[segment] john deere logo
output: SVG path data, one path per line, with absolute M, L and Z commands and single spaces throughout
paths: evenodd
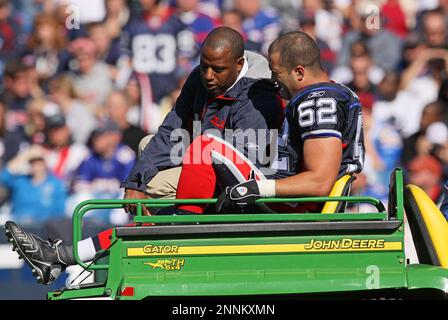
M 304 246 L 304 250 L 316 250 L 339 249 L 380 249 L 385 248 L 385 241 L 380 239 L 381 240 L 356 240 L 346 238 L 348 239 L 334 240 L 324 241 L 316 240 L 312 239 L 310 243 Z
M 241 187 L 243 186 L 237 188 L 237 192 L 242 196 L 246 195 L 248 190 L 246 187 Z

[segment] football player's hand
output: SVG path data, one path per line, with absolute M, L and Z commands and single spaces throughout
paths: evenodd
M 216 206 L 218 212 L 239 211 L 247 205 L 255 203 L 256 200 L 260 198 L 260 194 L 258 186 L 256 180 L 249 180 L 249 181 L 237 184 L 231 187 L 226 187 L 225 191 L 219 196 Z
M 254 179 L 249 180 L 230 187 L 226 187 L 225 191 L 219 196 L 216 206 L 218 212 L 240 212 L 246 206 L 254 204 L 257 199 L 267 197 L 271 197 L 275 196 L 275 180 L 263 180 L 257 181 Z
M 147 197 L 145 193 L 141 191 L 132 189 L 125 189 L 125 192 L 124 199 L 147 199 Z M 130 214 L 132 215 L 136 215 L 137 213 L 137 204 L 125 204 L 124 207 L 125 212 Z M 151 215 L 148 209 L 143 204 L 142 207 L 142 212 L 144 216 L 149 216 Z

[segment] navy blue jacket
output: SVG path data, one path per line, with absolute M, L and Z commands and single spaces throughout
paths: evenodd
M 255 129 L 265 129 L 268 135 L 270 129 L 279 129 L 284 117 L 283 106 L 277 91 L 271 82 L 265 79 L 259 80 L 246 77 L 241 78 L 235 85 L 222 96 L 210 99 L 201 81 L 199 67 L 192 71 L 183 88 L 172 111 L 168 114 L 156 134 L 144 149 L 140 159 L 136 163 L 125 181 L 121 184 L 121 188 L 126 188 L 144 191 L 148 182 L 161 170 L 176 167 L 180 163 L 173 163 L 170 157 L 171 150 L 180 140 L 171 141 L 171 133 L 177 129 L 184 129 L 188 134 L 190 144 L 193 139 L 193 120 L 201 121 L 200 135 L 208 130 L 215 129 L 222 133 L 227 129 L 240 130 Z M 237 142 L 236 147 L 247 156 L 254 144 L 246 143 L 240 147 Z M 266 148 L 267 144 L 255 147 Z M 234 141 L 239 140 L 233 137 Z

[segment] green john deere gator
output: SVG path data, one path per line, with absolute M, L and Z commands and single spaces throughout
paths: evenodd
M 377 198 L 346 195 L 352 178 L 347 176 L 339 179 L 329 197 L 274 199 L 263 199 L 258 202 L 325 202 L 324 209 L 320 213 L 282 214 L 254 214 L 179 216 L 142 216 L 142 205 L 161 207 L 178 203 L 214 203 L 217 199 L 167 200 L 92 200 L 83 202 L 75 209 L 73 218 L 74 252 L 79 265 L 87 269 L 106 273 L 105 280 L 97 283 L 83 284 L 48 293 L 50 300 L 89 298 L 132 299 L 148 299 L 162 297 L 268 296 L 379 298 L 448 297 L 448 224 L 438 208 L 420 188 L 412 185 L 403 186 L 402 170 L 396 169 L 391 176 L 390 191 L 387 210 Z M 84 264 L 77 255 L 77 241 L 82 239 L 82 217 L 91 210 L 119 208 L 130 202 L 138 203 L 138 212 L 134 220 L 136 227 L 115 227 L 108 255 L 108 264 Z M 345 210 L 347 203 L 370 203 L 373 212 L 352 213 Z M 406 249 L 407 242 L 412 242 L 417 262 L 411 262 Z M 405 242 L 405 234 L 412 235 Z

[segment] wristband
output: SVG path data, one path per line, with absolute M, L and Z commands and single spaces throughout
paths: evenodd
M 264 198 L 275 197 L 276 193 L 275 185 L 275 181 L 274 179 L 271 179 L 267 180 L 261 180 L 257 181 L 257 183 L 260 193 L 260 197 Z

